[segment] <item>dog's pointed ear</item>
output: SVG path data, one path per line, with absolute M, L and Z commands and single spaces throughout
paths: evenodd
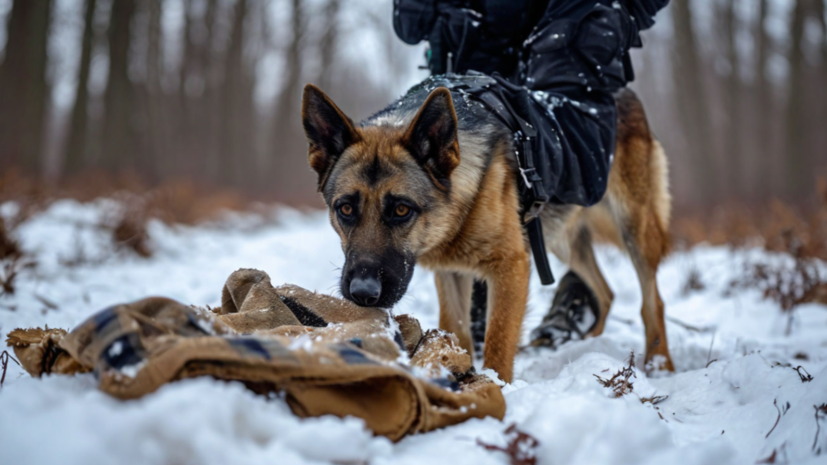
M 309 144 L 308 157 L 309 166 L 318 174 L 318 189 L 321 190 L 335 163 L 347 148 L 358 141 L 360 137 L 354 127 L 353 123 L 332 101 L 329 97 L 317 87 L 308 83 L 303 90 L 302 113 L 302 120 L 305 134 Z
M 403 137 L 403 145 L 433 178 L 439 188 L 448 190 L 450 184 L 450 176 L 452 172 L 460 163 L 460 157 L 457 133 L 457 118 L 450 91 L 446 88 L 440 87 L 432 91 L 414 118 Z

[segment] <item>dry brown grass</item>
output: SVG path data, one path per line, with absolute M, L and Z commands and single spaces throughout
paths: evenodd
M 730 283 L 728 292 L 740 289 L 758 289 L 764 298 L 775 301 L 788 316 L 787 335 L 791 332 L 795 309 L 802 304 L 813 303 L 827 304 L 827 276 L 821 271 L 822 263 L 819 255 L 810 255 L 816 249 L 805 247 L 805 243 L 793 233 L 786 231 L 781 239 L 786 251 L 793 260 L 792 266 L 777 261 L 746 261 L 741 275 Z
M 783 311 L 790 311 L 801 304 L 813 302 L 827 304 L 827 281 L 819 270 L 820 264 L 812 259 L 793 255 L 794 260 L 792 268 L 778 263 L 769 264 L 762 262 L 745 262 L 743 276 L 730 283 L 731 288 L 735 289 L 748 288 L 756 288 L 763 292 L 764 297 L 779 302 Z
M 126 175 L 118 176 L 88 172 L 62 183 L 50 183 L 20 176 L 14 170 L 0 175 L 0 203 L 13 200 L 17 205 L 17 213 L 6 221 L 0 218 L 0 258 L 13 257 L 21 253 L 13 233 L 14 229 L 34 214 L 46 208 L 56 200 L 69 198 L 84 202 L 92 201 L 99 198 L 111 198 L 120 204 L 120 209 L 97 226 L 109 231 L 116 249 L 130 251 L 142 257 L 152 256 L 152 246 L 147 227 L 149 219 L 157 219 L 169 224 L 195 224 L 216 218 L 220 213 L 229 210 L 249 210 L 253 202 L 238 193 L 227 189 L 213 189 L 187 181 L 168 182 L 157 186 L 150 186 L 131 176 Z M 63 261 L 68 265 L 82 264 L 94 260 L 87 258 L 82 250 L 78 250 L 76 256 Z M 14 269 L 7 270 L 3 287 L 0 292 L 13 292 Z
M 503 452 L 507 454 L 511 465 L 535 465 L 537 462 L 536 451 L 539 441 L 534 437 L 516 428 L 516 424 L 511 424 L 505 431 L 507 442 L 506 447 L 489 444 L 477 439 L 477 444 L 487 450 Z
M 0 216 L 0 260 L 21 255 L 21 250 L 17 241 L 12 235 L 12 231 L 6 228 L 4 219 Z
M 777 302 L 788 316 L 787 334 L 790 332 L 795 308 L 806 303 L 821 303 L 827 305 L 827 273 L 823 273 L 823 261 L 827 261 L 827 182 L 823 178 L 819 183 L 815 205 L 808 208 L 795 207 L 776 200 L 764 206 L 751 206 L 731 204 L 717 207 L 710 212 L 680 215 L 673 222 L 673 242 L 677 248 L 687 248 L 702 242 L 714 245 L 727 245 L 734 248 L 751 247 L 762 247 L 769 251 L 785 253 L 792 258 L 792 264 L 783 260 L 751 259 L 746 262 L 739 276 L 731 282 L 727 293 L 741 289 L 757 289 L 767 298 Z M 684 295 L 704 287 L 697 269 L 691 269 L 683 289 Z
M 692 293 L 697 292 L 704 290 L 706 286 L 702 279 L 700 271 L 694 264 L 687 275 L 686 279 L 681 291 L 682 295 L 687 296 Z
M 710 211 L 678 213 L 672 223 L 672 240 L 676 248 L 688 248 L 696 244 L 704 242 L 713 245 L 729 245 L 734 247 L 761 246 L 770 251 L 789 252 L 802 257 L 827 260 L 827 182 L 823 179 L 819 182 L 815 205 L 808 207 L 797 207 L 775 199 L 764 205 L 752 205 L 732 203 L 719 206 Z
M 16 288 L 15 285 L 15 281 L 18 274 L 18 270 L 17 265 L 18 261 L 17 256 L 9 261 L 3 264 L 2 274 L 0 274 L 0 296 L 8 294 L 14 294 Z
M 16 290 L 16 281 L 21 271 L 25 269 L 30 269 L 36 267 L 36 262 L 27 257 L 19 244 L 16 233 L 16 229 L 20 222 L 15 220 L 8 222 L 2 217 L 0 217 L 0 297 L 7 295 L 14 294 Z M 15 310 L 15 306 L 5 307 L 6 309 Z M 19 215 L 21 210 L 17 210 Z
M 17 253 L 0 259 L 0 296 L 14 294 L 16 290 L 16 281 L 21 271 L 36 268 L 36 262 L 25 256 L 21 251 Z
M 147 258 L 152 255 L 152 248 L 147 227 L 148 218 L 149 213 L 143 201 L 139 198 L 131 198 L 123 202 L 121 210 L 116 219 L 107 225 L 107 229 L 111 229 L 113 241 L 118 249 L 123 249 L 130 250 L 142 257 Z
M 12 229 L 7 228 L 4 219 L 0 216 L 0 297 L 14 294 L 17 289 L 16 281 L 23 270 L 29 270 L 33 269 L 37 266 L 37 262 L 26 255 L 20 247 L 14 232 Z M 16 310 L 16 305 L 4 305 L 3 308 L 12 311 Z M 14 223 L 16 228 L 18 223 Z
M 133 176 L 125 175 L 114 176 L 100 172 L 87 172 L 76 177 L 59 183 L 48 182 L 20 176 L 14 170 L 0 175 L 0 202 L 15 201 L 20 209 L 11 226 L 21 223 L 32 214 L 45 208 L 53 201 L 68 198 L 83 202 L 87 202 L 100 198 L 113 198 L 132 202 L 126 207 L 134 209 L 134 204 L 140 202 L 142 214 L 169 223 L 193 224 L 212 219 L 222 212 L 228 210 L 244 211 L 250 208 L 252 201 L 238 192 L 228 189 L 219 189 L 204 185 L 200 185 L 188 180 L 169 181 L 159 185 L 151 185 L 143 182 Z
M 634 386 L 631 378 L 636 378 L 635 364 L 634 359 L 634 352 L 632 351 L 628 360 L 628 365 L 622 368 L 610 378 L 606 379 L 594 374 L 598 381 L 603 387 L 611 389 L 614 397 L 619 397 L 633 392 Z

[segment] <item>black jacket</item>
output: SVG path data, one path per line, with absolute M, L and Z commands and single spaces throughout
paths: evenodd
M 515 114 L 535 128 L 540 135 L 533 140 L 536 167 L 552 203 L 591 205 L 603 198 L 613 155 L 617 116 L 612 94 L 635 78 L 627 50 L 641 46 L 639 32 L 653 25 L 655 13 L 667 4 L 668 0 L 395 0 L 394 28 L 400 38 L 411 45 L 427 39 L 430 45 L 429 66 L 434 74 L 478 72 L 502 77 L 496 93 Z

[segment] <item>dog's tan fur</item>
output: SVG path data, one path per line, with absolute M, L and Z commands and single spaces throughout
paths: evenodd
M 447 142 L 437 161 L 415 162 L 410 149 L 410 134 L 424 110 L 394 118 L 383 116 L 358 128 L 316 87 L 306 87 L 303 112 L 306 129 L 320 126 L 319 105 L 330 105 L 347 123 L 349 145 L 335 158 L 321 150 L 318 133 L 308 132 L 310 165 L 319 173 L 319 185 L 330 208 L 331 223 L 340 235 L 345 253 L 358 254 L 393 247 L 415 256 L 417 263 L 434 270 L 440 305 L 440 327 L 456 334 L 465 350 L 473 351 L 470 327 L 470 303 L 473 278 L 483 278 L 489 285 L 488 319 L 484 350 L 484 365 L 495 370 L 504 381 L 511 381 L 527 301 L 531 258 L 520 218 L 516 171 L 509 137 L 502 137 L 495 143 L 481 144 L 479 137 L 461 127 L 455 140 Z M 614 297 L 597 265 L 592 247 L 592 236 L 609 240 L 630 253 L 643 293 L 642 315 L 646 330 L 646 361 L 656 361 L 662 369 L 673 370 L 667 344 L 662 303 L 655 280 L 658 265 L 667 251 L 670 202 L 667 181 L 667 164 L 664 152 L 650 132 L 642 106 L 632 92 L 625 91 L 617 96 L 619 119 L 615 154 L 606 197 L 595 207 L 559 206 L 545 208 L 542 217 L 548 247 L 592 288 L 599 299 L 601 314 L 592 336 L 601 334 Z M 388 231 L 380 224 L 381 198 L 389 194 L 403 194 L 428 205 L 412 224 Z M 345 229 L 338 221 L 332 205 L 338 196 L 350 192 L 360 192 L 360 226 Z M 457 118 L 447 89 L 435 89 L 421 108 L 442 103 L 447 118 Z M 368 185 L 360 174 L 372 163 L 381 165 L 386 175 L 374 185 Z M 415 177 L 424 171 L 433 182 L 432 192 L 425 192 Z M 450 185 L 442 185 L 437 178 L 448 173 Z M 333 174 L 335 186 L 326 181 Z

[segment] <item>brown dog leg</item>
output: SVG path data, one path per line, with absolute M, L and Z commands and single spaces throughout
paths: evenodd
M 664 319 L 664 304 L 659 293 L 656 280 L 657 269 L 666 248 L 667 234 L 656 225 L 654 213 L 642 216 L 638 227 L 626 229 L 623 234 L 625 244 L 634 265 L 639 279 L 643 301 L 641 313 L 645 328 L 646 344 L 646 355 L 645 360 L 647 364 L 654 361 L 658 366 L 652 367 L 674 372 L 674 367 L 669 353 L 666 330 Z M 648 223 L 642 218 L 649 218 Z M 661 360 L 654 360 L 657 356 Z
M 499 261 L 491 266 L 486 278 L 489 290 L 488 309 L 488 318 L 484 350 L 484 367 L 494 369 L 502 380 L 511 383 L 513 376 L 513 364 L 520 339 L 523 317 L 527 303 L 530 269 L 530 259 L 527 251 L 523 250 L 513 254 L 511 258 Z
M 473 281 L 473 277 L 469 275 L 447 271 L 436 271 L 435 280 L 440 306 L 440 317 L 439 328 L 452 333 L 458 337 L 461 347 L 467 351 L 472 358 L 474 354 L 473 342 L 470 329 L 471 325 L 470 310 Z

